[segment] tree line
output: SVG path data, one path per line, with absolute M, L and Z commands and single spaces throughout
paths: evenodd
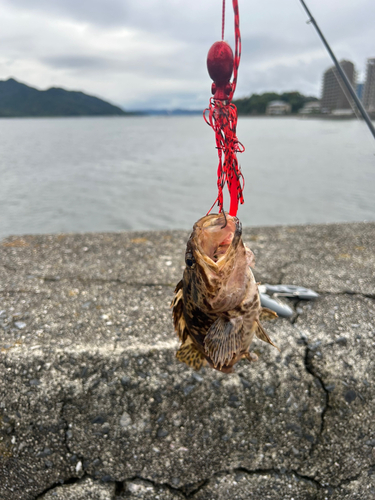
M 273 92 L 268 92 L 261 94 L 253 94 L 249 97 L 238 99 L 233 101 L 237 108 L 238 114 L 247 115 L 260 115 L 265 114 L 268 103 L 275 100 L 280 100 L 289 103 L 291 106 L 291 113 L 297 113 L 303 107 L 306 102 L 317 101 L 318 99 L 312 96 L 306 96 L 296 91 L 291 92 L 285 92 L 281 94 Z

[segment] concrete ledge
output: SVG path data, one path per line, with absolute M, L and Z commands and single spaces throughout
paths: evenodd
M 181 276 L 187 232 L 160 232 L 10 237 L 0 243 L 0 498 L 6 500 L 62 499 L 118 499 L 122 498 L 163 499 L 193 498 L 197 500 L 254 498 L 285 499 L 372 499 L 375 495 L 375 403 L 374 399 L 375 295 L 375 223 L 325 225 L 245 229 L 244 238 L 257 257 L 256 279 L 263 282 L 301 284 L 322 293 L 315 303 L 292 302 L 296 312 L 291 321 L 279 320 L 266 326 L 282 353 L 259 342 L 255 347 L 260 359 L 252 365 L 243 362 L 232 376 L 206 369 L 196 373 L 176 361 L 174 356 L 177 344 L 171 324 L 170 303 L 174 286 Z

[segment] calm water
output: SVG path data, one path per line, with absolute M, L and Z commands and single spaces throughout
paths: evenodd
M 186 117 L 82 118 L 39 119 L 0 119 L 0 236 L 12 234 L 188 228 L 209 209 L 216 197 L 216 173 L 217 163 L 213 133 L 200 116 Z M 240 208 L 239 215 L 244 225 L 264 225 L 375 220 L 375 144 L 363 123 L 356 121 L 335 121 L 239 117 L 238 136 L 247 149 L 239 158 L 245 178 L 245 204 Z

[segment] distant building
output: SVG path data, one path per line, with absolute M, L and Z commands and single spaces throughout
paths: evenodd
M 321 105 L 320 101 L 310 101 L 306 103 L 305 103 L 303 107 L 299 110 L 299 114 L 307 115 L 310 114 L 319 114 L 321 111 Z
M 279 100 L 275 100 L 270 102 L 269 102 L 266 109 L 266 114 L 269 115 L 283 115 L 290 114 L 291 110 L 291 105 L 283 101 Z
M 363 104 L 366 110 L 370 112 L 375 112 L 375 58 L 370 58 L 367 62 L 367 67 L 366 78 L 363 95 Z
M 346 95 L 347 91 L 344 92 L 345 85 L 335 67 L 332 67 L 325 71 L 323 78 L 323 83 L 321 104 L 322 112 L 326 113 L 330 113 L 334 110 L 342 110 L 351 109 L 351 105 Z M 353 87 L 355 87 L 355 83 L 356 77 L 354 65 L 351 61 L 341 60 L 340 65 L 348 78 Z
M 351 109 L 344 109 L 340 108 L 342 109 L 336 109 L 332 110 L 331 114 L 334 116 L 346 117 L 350 117 L 353 116 L 353 110 Z
M 357 83 L 356 88 L 356 94 L 360 101 L 362 101 L 363 97 L 364 83 Z

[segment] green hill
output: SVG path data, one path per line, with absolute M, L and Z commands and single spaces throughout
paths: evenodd
M 0 117 L 46 117 L 69 116 L 81 116 L 116 115 L 121 116 L 127 114 L 124 110 L 101 99 L 86 94 L 82 92 L 72 91 L 68 91 L 61 88 L 51 88 L 45 91 L 41 91 L 10 78 L 5 81 L 0 81 Z
M 257 115 L 265 114 L 268 103 L 274 100 L 281 100 L 291 104 L 291 113 L 297 113 L 303 106 L 306 102 L 318 100 L 316 97 L 306 96 L 299 93 L 299 92 L 294 91 L 292 92 L 287 92 L 280 94 L 273 92 L 269 92 L 261 94 L 253 94 L 249 97 L 235 100 L 234 103 L 237 106 L 238 114 Z

